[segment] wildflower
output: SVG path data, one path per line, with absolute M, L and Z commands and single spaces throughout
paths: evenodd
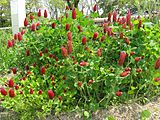
M 125 60 L 125 59 L 127 55 L 125 51 L 124 51 L 120 52 L 119 62 L 118 60 L 118 62 L 119 66 L 122 66 L 124 64 Z
M 55 95 L 53 91 L 52 90 L 48 90 L 48 95 L 49 99 L 53 99 Z

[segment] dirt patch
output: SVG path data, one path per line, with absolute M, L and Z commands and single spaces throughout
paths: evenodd
M 141 113 L 145 110 L 149 111 L 151 114 L 148 120 L 160 120 L 160 98 L 158 98 L 158 99 L 145 105 L 140 105 L 136 103 L 131 104 L 127 105 L 113 106 L 109 107 L 109 109 L 104 109 L 98 110 L 92 114 L 92 120 L 107 120 L 107 117 L 111 116 L 116 120 L 140 120 L 141 118 Z M 81 114 L 79 113 L 77 113 L 73 112 L 75 113 L 64 114 L 64 113 L 59 115 L 58 118 L 54 116 L 50 116 L 46 119 L 49 120 L 83 120 L 83 118 L 81 118 Z

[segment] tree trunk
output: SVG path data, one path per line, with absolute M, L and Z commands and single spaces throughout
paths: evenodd
M 79 0 L 74 0 L 74 7 L 77 8 L 78 8 L 78 6 Z
M 71 0 L 67 0 L 67 3 L 71 10 L 74 5 L 75 8 L 79 8 L 78 7 L 79 0 L 74 0 L 73 2 L 73 6 L 70 1 Z

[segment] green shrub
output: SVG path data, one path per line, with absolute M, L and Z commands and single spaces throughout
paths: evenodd
M 8 51 L 16 51 L 14 55 L 17 60 L 12 68 L 12 69 L 16 76 L 7 82 L 7 80 L 3 79 L 6 85 L 3 90 L 1 88 L 1 93 L 6 91 L 9 92 L 6 96 L 2 95 L 3 100 L 2 105 L 19 113 L 21 119 L 27 119 L 44 118 L 53 111 L 56 114 L 62 111 L 69 111 L 79 109 L 84 109 L 87 111 L 94 111 L 101 107 L 106 107 L 112 104 L 125 103 L 133 99 L 138 99 L 139 101 L 143 101 L 159 93 L 159 87 L 160 83 L 153 78 L 159 78 L 159 69 L 155 69 L 155 63 L 159 55 L 160 48 L 159 39 L 160 34 L 158 28 L 158 26 L 150 24 L 144 18 L 137 18 L 137 20 L 131 20 L 133 27 L 131 25 L 129 20 L 126 26 L 126 22 L 120 23 L 124 21 L 119 20 L 114 17 L 115 22 L 108 22 L 103 24 L 103 28 L 96 25 L 93 20 L 87 17 L 83 16 L 81 12 L 77 11 L 77 15 L 75 20 L 75 15 L 69 11 L 69 17 L 67 18 L 63 16 L 58 20 L 49 20 L 46 18 L 39 17 L 38 20 L 28 20 L 31 27 L 26 28 L 22 40 L 15 40 L 16 42 L 13 47 L 8 48 Z M 89 117 L 88 112 L 85 112 L 87 117 Z M 93 13 L 93 17 L 98 14 Z M 41 24 L 37 26 L 37 21 Z M 52 23 L 56 23 L 55 27 Z M 67 27 L 69 26 L 65 24 L 69 24 L 70 28 Z

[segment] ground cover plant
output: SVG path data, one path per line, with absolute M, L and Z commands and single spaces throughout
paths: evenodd
M 129 9 L 125 17 L 119 17 L 116 11 L 108 14 L 108 19 L 99 28 L 99 25 L 94 24 L 93 18 L 97 16 L 97 8 L 95 5 L 91 17 L 85 16 L 75 8 L 70 9 L 66 6 L 66 14 L 57 20 L 48 19 L 47 11 L 44 12 L 44 17 L 41 16 L 41 10 L 37 12 L 38 19 L 34 19 L 35 16 L 31 15 L 27 18 L 24 21 L 25 28 L 21 30 L 18 34 L 15 34 L 13 40 L 8 40 L 6 47 L 9 52 L 15 51 L 14 55 L 16 59 L 10 66 L 10 71 L 16 76 L 8 80 L 1 78 L 1 83 L 3 87 L 1 87 L 1 104 L 6 108 L 18 112 L 21 119 L 29 119 L 44 118 L 52 112 L 57 115 L 60 111 L 67 111 L 80 110 L 84 109 L 84 116 L 90 117 L 87 111 L 91 112 L 96 110 L 101 107 L 105 108 L 112 104 L 125 103 L 129 102 L 131 100 L 137 100 L 142 102 L 146 102 L 151 97 L 158 94 L 160 91 L 160 53 L 160 46 L 159 41 L 160 35 L 158 26 L 152 24 L 145 19 L 140 17 L 132 18 Z
M 6 74 L 7 71 L 10 71 L 9 68 L 13 62 L 13 61 L 17 61 L 15 60 L 16 58 L 14 56 L 15 53 L 16 52 L 10 49 L 7 49 L 6 44 L 7 39 L 11 37 L 12 37 L 11 32 L 11 30 L 9 29 L 7 30 L 0 30 L 0 75 Z

